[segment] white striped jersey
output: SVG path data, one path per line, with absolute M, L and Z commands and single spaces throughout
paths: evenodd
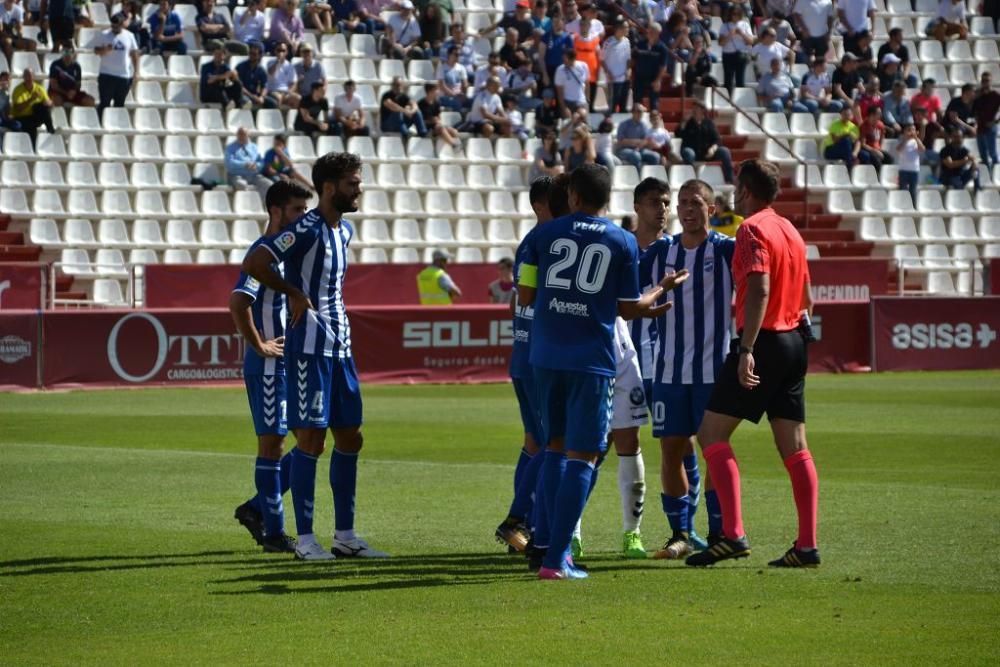
M 271 340 L 284 335 L 285 323 L 285 296 L 260 284 L 257 280 L 242 271 L 233 291 L 245 294 L 252 298 L 251 313 L 253 324 L 263 340 Z M 244 375 L 285 375 L 284 357 L 261 357 L 251 346 L 247 345 L 244 357 Z M 263 237 L 253 243 L 248 250 L 248 255 L 263 243 Z M 277 269 L 281 270 L 280 265 L 274 264 Z
M 731 333 L 733 288 L 731 266 L 735 241 L 712 230 L 705 241 L 698 248 L 686 250 L 681 243 L 681 234 L 671 239 L 661 239 L 652 245 L 643 256 L 641 266 L 642 277 L 657 284 L 666 273 L 687 269 L 691 276 L 680 286 L 666 297 L 673 301 L 673 307 L 657 320 L 657 336 L 655 356 L 654 382 L 669 384 L 714 384 L 727 352 Z
M 338 226 L 331 228 L 317 209 L 313 209 L 275 235 L 266 239 L 263 244 L 284 266 L 284 280 L 306 293 L 315 308 L 307 313 L 295 327 L 289 327 L 286 332 L 285 350 L 293 354 L 319 355 L 344 359 L 351 357 L 350 327 L 343 299 L 343 283 L 347 268 L 348 247 L 355 230 L 346 220 L 341 219 Z
M 636 352 L 642 380 L 652 380 L 654 372 L 654 360 L 657 331 L 655 320 L 651 318 L 637 318 L 627 323 L 631 339 Z M 648 274 L 640 274 L 640 290 L 644 292 L 653 285 Z M 640 248 L 640 257 L 647 251 Z M 672 242 L 671 237 L 660 237 L 667 239 Z

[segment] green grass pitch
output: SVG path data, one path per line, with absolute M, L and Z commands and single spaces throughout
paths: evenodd
M 615 458 L 610 456 L 583 522 L 591 578 L 584 582 L 538 582 L 491 539 L 511 497 L 511 472 L 522 436 L 510 386 L 366 386 L 366 443 L 359 474 L 358 529 L 372 544 L 395 555 L 390 561 L 310 563 L 260 553 L 232 518 L 233 508 L 251 494 L 254 441 L 243 392 L 238 389 L 179 389 L 0 395 L 0 665 L 391 664 L 707 664 L 828 665 L 1000 664 L 1000 373 L 978 373 L 809 377 L 809 435 L 820 475 L 822 568 L 814 571 L 769 571 L 765 562 L 783 553 L 795 535 L 790 484 L 764 427 L 743 426 L 733 443 L 743 470 L 745 520 L 754 551 L 751 558 L 700 571 L 658 561 L 625 561 L 619 558 L 620 521 Z M 644 431 L 648 492 L 643 530 L 648 550 L 657 547 L 668 531 L 659 507 L 658 450 Z M 324 462 L 318 474 L 317 533 L 328 546 L 333 512 Z M 704 508 L 696 519 L 704 532 Z

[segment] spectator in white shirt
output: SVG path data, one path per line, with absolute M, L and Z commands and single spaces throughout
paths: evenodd
M 489 139 L 497 132 L 504 135 L 510 135 L 510 123 L 504 111 L 502 101 L 499 93 L 501 85 L 499 79 L 491 76 L 487 81 L 485 88 L 474 97 L 467 121 L 467 128 L 471 131 Z
M 777 41 L 776 32 L 770 27 L 766 27 L 761 31 L 759 41 L 750 50 L 755 63 L 755 71 L 758 79 L 771 70 L 771 62 L 776 59 L 782 62 L 783 72 L 789 72 L 794 61 L 794 52 L 786 46 Z
M 905 189 L 910 192 L 912 201 L 916 206 L 921 162 L 921 156 L 925 150 L 925 145 L 919 140 L 914 124 L 910 123 L 903 126 L 903 134 L 896 146 L 898 170 L 898 179 L 899 189 Z
M 524 53 L 518 53 L 517 68 L 509 74 L 506 89 L 509 94 L 517 100 L 519 110 L 525 112 L 533 111 L 542 105 L 542 100 L 537 96 L 538 88 L 537 77 L 531 69 L 531 61 Z
M 254 42 L 263 43 L 266 21 L 264 11 L 264 0 L 250 0 L 243 12 L 236 17 L 233 28 L 235 39 L 246 44 L 250 44 Z
M 817 57 L 811 62 L 810 71 L 803 76 L 800 88 L 800 101 L 811 113 L 815 114 L 821 112 L 838 113 L 844 105 L 841 100 L 834 100 L 832 94 L 832 79 L 826 68 L 825 60 L 821 57 Z
M 579 16 L 572 20 L 567 20 L 565 27 L 566 31 L 576 36 L 581 36 L 581 19 L 585 17 L 590 19 L 588 39 L 603 38 L 605 31 L 604 23 L 598 19 L 596 5 L 586 2 L 579 5 Z
M 601 48 L 600 61 L 605 73 L 610 90 L 608 95 L 610 112 L 626 112 L 629 92 L 631 63 L 631 43 L 627 36 L 628 26 L 623 17 L 618 17 L 614 25 L 613 35 L 605 41 Z
M 724 75 L 724 85 L 731 92 L 736 87 L 743 87 L 745 83 L 745 71 L 749 56 L 750 49 L 754 42 L 754 38 L 749 22 L 745 19 L 742 8 L 738 3 L 731 6 L 719 33 L 719 43 L 722 48 L 722 60 Z
M 295 67 L 287 59 L 290 47 L 283 42 L 279 42 L 275 49 L 275 59 L 267 69 L 268 77 L 265 105 L 270 108 L 296 108 L 301 100 L 301 96 L 295 92 L 297 77 Z
M 414 14 L 414 6 L 411 0 L 401 0 L 398 13 L 391 16 L 388 20 L 383 39 L 383 53 L 388 57 L 402 60 L 423 59 L 424 55 L 420 39 L 422 35 L 418 20 Z
M 587 64 L 576 60 L 576 49 L 565 49 L 563 56 L 563 64 L 556 70 L 555 79 L 555 84 L 561 115 L 566 118 L 570 117 L 573 112 L 580 108 L 588 108 L 588 89 L 589 69 Z
M 800 52 L 800 58 L 802 62 L 808 62 L 815 58 L 825 58 L 830 46 L 830 34 L 835 20 L 835 12 L 832 0 L 795 0 L 792 11 L 792 18 L 801 39 Z
M 477 93 L 484 89 L 489 78 L 495 77 L 502 82 L 507 80 L 509 73 L 506 67 L 502 64 L 502 60 L 498 52 L 490 52 L 487 64 L 480 67 L 475 71 L 473 79 L 473 84 L 475 92 Z
M 94 48 L 94 53 L 100 57 L 98 84 L 99 95 L 98 114 L 102 113 L 104 108 L 109 106 L 124 107 L 126 98 L 138 73 L 138 69 L 140 53 L 137 42 L 133 34 L 123 28 L 124 19 L 121 14 L 115 14 L 111 19 L 111 28 L 102 32 Z
M 475 37 L 465 34 L 464 24 L 460 22 L 456 22 L 451 25 L 451 36 L 443 42 L 439 50 L 439 59 L 442 63 L 448 59 L 448 52 L 453 46 L 458 48 L 458 62 L 464 66 L 467 72 L 474 72 L 475 68 L 475 52 L 473 46 L 475 42 Z
M 870 30 L 876 13 L 875 0 L 838 0 L 837 11 L 844 38 L 843 46 L 845 51 L 854 51 L 858 34 L 865 30 Z
M 469 83 L 469 75 L 467 69 L 459 61 L 460 48 L 454 45 L 449 48 L 445 61 L 438 65 L 437 78 L 441 91 L 440 102 L 444 107 L 453 111 L 461 111 L 469 105 L 466 95 L 466 88 Z
M 343 129 L 344 138 L 354 136 L 366 136 L 370 135 L 370 129 L 367 125 L 366 118 L 361 99 L 355 94 L 356 86 L 355 81 L 349 80 L 344 85 L 344 93 L 335 97 L 333 111 L 335 120 Z
M 968 28 L 966 16 L 965 0 L 940 0 L 937 15 L 927 26 L 927 34 L 945 44 L 951 36 L 955 36 L 964 41 L 968 35 Z

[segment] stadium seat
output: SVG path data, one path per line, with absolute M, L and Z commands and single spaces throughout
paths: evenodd
M 982 39 L 974 41 L 974 50 L 976 59 L 981 62 L 986 63 L 995 63 L 1000 61 L 1000 51 L 996 40 L 988 39 Z
M 919 234 L 920 242 L 926 243 L 931 242 L 946 242 L 950 241 L 943 218 L 936 216 L 929 216 L 920 219 L 919 230 Z
M 917 209 L 921 215 L 946 215 L 947 213 L 943 204 L 940 193 L 935 190 L 922 189 L 918 193 Z
M 816 120 L 812 114 L 802 113 L 792 113 L 790 120 L 790 133 L 797 138 L 809 138 L 816 139 L 824 136 L 819 131 L 816 124 Z
M 379 165 L 379 182 L 387 184 L 404 183 L 417 190 L 425 190 L 437 187 L 437 183 L 433 167 L 427 164 L 411 162 L 407 167 L 405 180 L 398 175 L 402 173 L 402 166 L 395 164 Z
M 379 190 L 364 191 L 363 196 L 361 209 L 366 215 L 381 216 L 388 218 L 392 216 L 393 212 L 389 204 L 389 201 L 386 192 Z
M 140 57 L 139 70 L 140 80 L 147 81 L 157 80 L 164 81 L 169 79 L 169 75 L 163 59 L 160 55 L 143 55 Z
M 829 213 L 839 215 L 850 217 L 854 217 L 858 215 L 858 211 L 855 207 L 853 196 L 849 190 L 836 189 L 829 192 L 827 198 L 827 208 Z
M 886 202 L 886 209 L 889 214 L 894 215 L 913 215 L 915 211 L 914 203 L 908 190 L 889 190 Z M 876 197 L 886 197 L 886 191 L 882 190 L 866 190 L 864 194 L 864 200 L 863 208 L 874 211 L 877 209 L 868 209 L 869 195 Z
M 63 177 L 63 173 L 60 163 L 51 161 L 38 161 L 34 163 L 33 178 L 22 173 L 21 178 L 27 178 L 27 182 L 20 185 L 13 183 L 7 183 L 8 186 L 26 187 L 30 189 L 32 181 L 35 187 L 59 190 L 67 189 L 67 181 Z M 27 173 L 27 165 L 23 162 L 10 161 L 3 163 L 5 167 L 9 165 L 20 165 Z M 96 184 L 91 179 L 89 183 L 82 182 L 78 184 L 70 183 L 70 185 L 85 187 L 92 187 Z M 89 163 L 69 163 L 69 165 L 84 165 L 90 169 L 89 174 L 93 178 L 93 166 Z M 83 175 L 79 168 L 73 168 L 74 176 Z
M 407 154 L 411 163 L 423 161 L 436 161 L 436 155 L 433 141 L 429 138 L 410 137 L 407 142 Z
M 519 241 L 523 240 L 527 234 L 529 232 L 533 229 L 536 223 L 535 220 L 528 218 L 522 218 L 518 224 L 518 231 L 517 233 Z
M 488 249 L 486 260 L 489 263 L 494 264 L 503 259 L 513 260 L 516 248 L 504 246 L 495 246 Z
M 634 215 L 633 192 L 629 191 L 613 191 L 610 202 L 609 213 L 612 218 L 620 218 L 625 215 Z
M 797 165 L 795 169 L 794 183 L 794 187 L 802 189 L 815 190 L 825 190 L 829 188 L 825 183 L 819 165 Z
M 107 217 L 130 218 L 134 217 L 132 205 L 127 191 L 111 189 L 101 191 L 101 214 Z
M 487 190 L 496 188 L 493 168 L 487 165 L 472 164 L 467 168 L 468 183 L 468 187 L 479 190 Z M 450 187 L 449 182 L 441 178 L 442 172 L 449 168 L 455 173 L 456 187 L 465 187 L 465 174 L 462 173 L 462 169 L 457 165 L 443 165 L 439 169 L 439 181 L 443 187 Z
M 28 238 L 31 243 L 38 246 L 47 247 L 58 247 L 63 245 L 59 232 L 59 228 L 54 220 L 46 218 L 32 218 L 29 224 L 29 229 Z
M 156 136 L 139 134 L 133 138 L 132 145 L 132 154 L 134 159 L 139 161 L 162 162 L 164 159 L 159 140 Z
M 158 190 L 163 188 L 160 178 L 160 171 L 156 165 L 146 162 L 133 162 L 130 168 L 130 176 L 126 179 L 124 171 L 124 166 L 120 163 L 104 163 L 100 164 L 101 182 L 107 187 L 114 187 L 112 183 L 129 182 L 134 188 L 150 190 Z M 174 163 L 168 163 L 165 167 L 169 166 Z
M 525 156 L 526 152 L 525 148 L 519 139 L 511 137 L 502 137 L 497 140 L 496 149 L 496 157 L 502 163 L 528 163 L 529 161 Z M 535 154 L 532 151 L 531 155 Z
M 416 220 L 405 218 L 398 218 L 393 221 L 391 238 L 392 242 L 407 245 L 422 245 L 419 226 Z
M 854 166 L 850 173 L 851 181 L 851 186 L 855 189 L 863 191 L 872 188 L 881 188 L 879 175 L 874 166 L 865 164 L 859 164 Z M 846 168 L 844 165 L 828 165 L 828 167 L 840 166 Z
M 877 217 L 867 216 L 862 218 L 859 223 L 859 238 L 863 241 L 875 243 L 891 243 L 892 241 L 886 229 L 885 220 L 881 217 Z
M 166 227 L 166 241 L 168 245 L 175 247 L 189 247 L 193 248 L 199 245 L 195 234 L 193 225 L 190 220 L 178 219 L 168 220 Z
M 239 247 L 230 249 L 227 255 L 227 264 L 232 265 L 241 265 L 246 254 L 246 249 L 241 247 Z
M 906 216 L 900 216 L 891 218 L 889 229 L 889 234 L 892 240 L 898 242 L 906 242 L 915 243 L 921 240 L 917 233 L 917 229 L 913 218 Z
M 716 190 L 725 190 L 732 189 L 732 185 L 726 183 L 721 166 L 710 164 L 703 164 L 698 169 L 698 178 L 712 186 Z
M 449 217 L 455 216 L 455 211 L 450 193 L 442 190 L 433 190 L 427 192 L 425 196 L 425 210 L 429 216 L 440 217 L 444 216 Z
M 119 280 L 103 278 L 94 281 L 93 290 L 93 302 L 98 305 L 115 307 L 127 305 L 123 293 Z
M 141 107 L 134 110 L 133 123 L 137 132 L 144 134 L 165 134 L 163 122 L 158 109 Z
M 482 252 L 479 248 L 467 247 L 459 247 L 455 255 L 455 259 L 456 263 L 483 263 L 484 259 L 483 258 Z
M 933 271 L 927 274 L 926 283 L 926 292 L 933 294 L 955 294 L 955 285 L 951 273 L 946 271 Z
M 126 162 L 132 160 L 132 156 L 128 141 L 124 135 L 114 134 L 106 134 L 101 137 L 100 146 L 100 154 L 105 161 L 117 161 Z
M 192 264 L 193 262 L 190 251 L 186 249 L 170 248 L 164 252 L 163 259 L 163 263 L 172 265 L 181 264 Z
M 516 165 L 501 165 L 497 167 L 496 176 L 496 185 L 509 191 L 514 190 L 520 190 L 527 187 L 524 178 L 522 168 Z
M 131 113 L 128 109 L 117 107 L 109 107 L 104 110 L 102 120 L 102 127 L 105 132 L 122 134 L 134 132 L 132 124 Z
M 949 224 L 949 237 L 956 241 L 978 242 L 980 238 L 977 232 L 974 220 L 969 216 L 955 216 L 950 219 Z
M 136 203 L 135 205 L 136 213 L 139 217 L 148 218 L 165 219 L 168 215 L 164 203 L 162 193 L 158 190 L 140 190 L 136 195 Z
M 166 158 L 171 161 L 192 162 L 196 161 L 194 152 L 191 145 L 190 139 L 186 136 L 169 135 L 165 137 L 163 144 L 163 153 Z M 222 152 L 215 153 L 215 157 L 220 160 L 222 159 Z M 198 136 L 196 139 L 200 141 L 211 137 Z
M 470 190 L 459 190 L 456 203 L 456 209 L 460 216 L 486 216 L 487 210 L 484 206 L 482 196 L 479 192 Z
M 33 214 L 29 208 L 26 196 L 25 191 L 20 189 L 0 189 L 0 211 L 14 217 L 29 217 Z
M 950 214 L 967 215 L 979 215 L 979 211 L 973 203 L 970 193 L 964 190 L 948 190 L 945 195 L 945 206 Z
M 198 229 L 198 239 L 204 246 L 215 248 L 227 248 L 233 245 L 229 237 L 229 230 L 227 225 L 223 220 L 215 219 L 205 219 L 200 222 Z
M 360 252 L 360 263 L 365 264 L 381 264 L 388 263 L 388 257 L 385 250 L 381 248 L 363 248 Z
M 203 192 L 201 198 L 201 211 L 203 215 L 212 218 L 233 218 L 233 213 L 230 204 L 229 195 L 225 192 L 217 190 Z
M 254 190 L 236 192 L 232 198 L 233 212 L 237 217 L 246 218 L 265 218 L 264 204 L 258 191 Z
M 176 107 L 193 108 L 198 108 L 198 103 L 191 84 L 183 81 L 169 81 L 167 85 L 164 97 L 167 105 Z
M 377 149 L 377 160 L 384 162 L 406 162 L 406 154 L 404 145 L 402 140 L 399 136 L 391 135 L 384 135 L 379 139 Z
M 350 53 L 356 58 L 361 58 L 378 59 L 379 57 L 374 37 L 367 34 L 352 34 L 350 40 Z
M 98 225 L 97 239 L 103 247 L 117 248 L 130 248 L 133 244 L 129 238 L 126 226 L 123 220 L 119 219 L 101 219 Z M 72 220 L 67 220 L 67 231 L 69 224 Z M 89 221 L 80 221 L 85 222 L 89 225 Z
M 261 226 L 255 220 L 241 219 L 237 219 L 232 224 L 232 242 L 240 248 L 245 249 L 260 237 L 261 233 Z
M 490 242 L 501 244 L 516 245 L 519 240 L 516 235 L 515 229 L 512 221 L 508 219 L 491 219 L 487 225 L 487 238 Z
M 765 143 L 764 157 L 768 160 L 781 164 L 791 164 L 799 162 L 786 147 L 780 144 L 775 140 L 768 138 Z
M 323 56 L 342 58 L 350 55 L 350 51 L 344 34 L 339 33 L 331 35 L 327 34 L 323 35 L 320 42 L 320 51 Z
M 416 249 L 409 247 L 393 247 L 390 261 L 394 264 L 415 264 L 420 262 L 420 255 Z
M 112 247 L 115 244 L 105 244 L 103 238 L 100 244 L 94 233 L 93 226 L 90 220 L 82 219 L 69 219 L 64 222 L 64 232 L 63 237 L 67 245 L 71 247 L 85 248 Z
M 893 246 L 893 256 L 898 264 L 909 270 L 919 269 L 924 264 L 916 245 L 899 243 Z
M 963 267 L 972 265 L 976 268 L 981 268 L 981 262 L 978 249 L 975 244 L 965 243 L 955 245 L 952 250 L 952 257 L 957 266 Z
M 2 140 L 3 150 L 3 154 L 9 157 L 16 158 L 33 159 L 36 155 L 29 135 L 21 132 L 6 132 L 0 136 Z M 61 142 L 63 138 L 59 135 L 39 135 L 39 145 L 45 139 L 54 137 Z M 63 149 L 63 155 L 65 155 L 65 149 Z
M 148 248 L 163 248 L 168 245 L 163 238 L 161 227 L 158 221 L 152 220 L 137 219 L 133 224 L 132 229 L 133 241 L 135 245 Z
M 1000 217 L 994 216 L 987 216 L 980 219 L 979 226 L 979 237 L 984 241 L 993 242 L 1000 241 Z
M 393 210 L 396 215 L 400 215 L 406 217 L 423 217 L 424 213 L 420 196 L 418 192 L 414 190 L 404 189 L 406 190 L 396 190 L 393 196 Z
M 964 270 L 958 274 L 956 284 L 956 289 L 960 294 L 967 295 L 983 295 L 983 279 L 982 272 L 977 270 Z
M 993 259 L 1000 258 L 1000 244 L 992 243 L 994 244 L 987 244 L 984 246 L 983 259 Z
M 686 165 L 671 165 L 667 182 L 670 183 L 672 188 L 679 188 L 681 184 L 689 180 L 696 178 L 696 172 L 694 166 Z
M 324 135 L 319 137 L 316 142 L 315 151 L 316 155 L 324 155 L 331 152 L 344 152 L 345 149 L 343 139 L 337 136 L 328 136 Z
M 506 217 L 516 217 L 518 213 L 517 207 L 512 194 L 510 192 L 501 190 L 488 193 L 487 198 L 487 210 L 491 216 Z
M 100 153 L 97 142 L 94 136 L 90 134 L 78 134 L 70 134 L 68 153 L 73 159 L 82 160 L 95 160 L 100 159 Z
M 792 136 L 794 134 L 789 125 L 788 116 L 783 112 L 769 112 L 763 114 L 761 123 L 764 131 L 778 137 Z M 745 137 L 750 135 L 743 135 L 737 128 L 737 134 Z M 811 114 L 792 114 L 795 115 L 807 115 L 811 117 Z
M 359 240 L 367 245 L 388 245 L 392 242 L 387 225 L 384 219 L 375 219 L 367 218 L 361 221 L 359 232 Z
M 141 108 L 163 108 L 167 106 L 166 102 L 163 96 L 163 90 L 160 83 L 155 81 L 145 81 L 140 79 L 133 87 L 133 93 L 135 100 L 137 106 Z
M 94 260 L 96 274 L 107 277 L 126 278 L 128 274 L 126 269 L 124 257 L 120 249 L 103 249 L 97 249 Z
M 61 251 L 59 263 L 62 273 L 69 275 L 82 276 L 90 276 L 94 274 L 94 269 L 87 251 L 79 248 L 66 248 Z
M 225 152 L 222 142 L 222 138 L 215 136 L 196 136 L 194 146 L 194 154 L 197 161 L 208 163 L 214 162 L 223 163 Z M 186 142 L 188 137 L 179 137 Z
M 378 159 L 373 141 L 370 137 L 350 137 L 347 142 L 347 151 L 356 154 L 364 161 L 378 162 Z
M 170 216 L 177 218 L 196 218 L 200 217 L 200 211 L 193 192 L 184 190 L 169 191 L 167 208 L 169 212 Z
M 947 247 L 942 244 L 929 244 L 924 246 L 923 251 L 923 263 L 926 268 L 950 268 L 954 266 L 952 259 Z
M 497 162 L 493 150 L 493 146 L 489 139 L 478 137 L 473 137 L 468 140 L 465 145 L 465 150 L 468 161 L 474 164 L 488 164 Z
M 208 265 L 213 265 L 226 264 L 226 257 L 222 250 L 214 248 L 202 248 L 197 251 L 195 260 L 197 264 Z
M 63 206 L 62 199 L 58 191 L 45 189 L 39 189 L 34 192 L 32 203 L 32 213 L 38 215 L 47 217 L 60 218 L 65 217 L 65 210 Z M 15 215 L 20 212 L 16 209 L 10 209 L 6 207 L 2 207 L 3 211 Z
M 449 221 L 441 218 L 428 218 L 425 224 L 425 237 L 428 244 L 447 244 L 454 243 L 455 239 L 451 225 Z

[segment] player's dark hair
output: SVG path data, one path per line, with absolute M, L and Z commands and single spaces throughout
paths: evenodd
M 280 133 L 275 135 L 273 139 L 273 143 L 280 143 L 287 146 L 287 137 L 284 133 Z
M 530 186 L 529 195 L 529 203 L 534 204 L 544 199 L 548 199 L 549 192 L 553 184 L 553 178 L 547 175 L 543 175 L 533 181 Z
M 640 182 L 635 188 L 633 192 L 633 197 L 634 201 L 638 201 L 649 193 L 654 193 L 660 196 L 665 194 L 669 195 L 671 191 L 669 184 L 664 180 L 654 177 L 647 177 Z
M 268 211 L 272 208 L 282 208 L 288 204 L 292 199 L 309 199 L 312 194 L 308 189 L 299 184 L 289 180 L 282 179 L 276 182 L 269 187 L 266 193 L 265 200 L 265 204 Z
M 690 179 L 682 184 L 679 191 L 692 190 L 696 191 L 706 201 L 710 203 L 714 201 L 715 192 L 710 184 L 703 180 L 699 179 Z
M 570 175 L 563 173 L 554 178 L 548 192 L 548 205 L 550 213 L 554 218 L 571 214 L 569 204 L 568 194 L 570 182 Z
M 314 164 L 312 170 L 312 181 L 317 192 L 322 194 L 325 183 L 329 182 L 334 183 L 353 173 L 360 171 L 362 164 L 361 159 L 357 154 L 331 152 L 320 157 Z
M 780 188 L 780 169 L 775 163 L 761 159 L 748 159 L 741 163 L 738 176 L 738 182 L 749 191 L 754 198 L 762 202 L 769 204 L 775 200 Z
M 603 165 L 595 164 L 583 164 L 571 173 L 569 187 L 577 196 L 581 204 L 589 208 L 598 209 L 605 207 L 608 203 L 612 187 L 610 172 Z

